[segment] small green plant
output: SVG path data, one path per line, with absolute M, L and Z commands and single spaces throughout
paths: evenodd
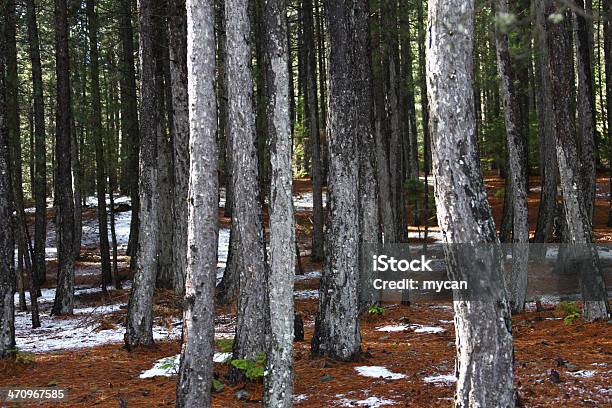
M 27 352 L 22 351 L 18 349 L 14 350 L 15 361 L 19 364 L 28 365 L 32 364 L 35 360 L 35 354 Z
M 570 326 L 573 322 L 581 317 L 581 312 L 575 302 L 563 301 L 557 305 L 557 310 L 565 314 L 564 319 L 564 323 Z
M 234 339 L 232 338 L 228 338 L 230 339 L 217 339 L 215 340 L 215 344 L 218 350 L 222 352 L 231 352 L 233 348 Z
M 373 306 L 372 306 L 368 309 L 368 313 L 371 315 L 377 315 L 381 316 L 384 315 L 385 311 L 384 307 L 376 305 L 375 305 Z
M 220 381 L 217 379 L 213 379 L 212 381 L 212 385 L 214 392 L 219 392 L 223 390 L 224 388 L 224 384 Z
M 243 359 L 235 359 L 231 361 L 232 366 L 244 372 L 246 378 L 250 381 L 256 381 L 264 377 L 265 361 L 266 357 L 265 353 L 258 353 L 254 359 L 247 358 Z

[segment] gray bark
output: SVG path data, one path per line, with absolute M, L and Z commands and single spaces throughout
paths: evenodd
M 454 302 L 457 357 L 457 387 L 455 397 L 455 407 L 514 407 L 513 372 L 513 351 L 510 312 L 505 296 L 500 249 L 480 169 L 476 146 L 472 67 L 474 2 L 462 0 L 429 0 L 427 51 L 427 83 L 431 116 L 430 121 L 433 143 L 432 155 L 438 221 L 444 237 L 449 277 L 453 280 L 466 280 L 469 284 L 486 280 L 492 298 L 475 301 L 458 300 Z M 471 245 L 478 257 L 467 257 L 465 249 L 459 249 L 457 243 L 472 244 L 485 244 L 479 249 Z
M 505 123 L 512 196 L 513 216 L 512 249 L 512 271 L 506 277 L 508 296 L 512 312 L 517 313 L 523 312 L 527 293 L 528 261 L 528 248 L 529 232 L 526 182 L 525 178 L 526 170 L 525 143 L 526 139 L 521 122 L 521 111 L 519 95 L 515 86 L 516 74 L 513 70 L 510 52 L 508 35 L 501 25 L 501 15 L 509 13 L 508 0 L 496 0 L 495 11 L 498 21 L 496 25 L 496 44 L 498 68 L 501 84 Z
M 5 85 L 5 55 L 3 27 L 0 22 L 0 359 L 11 356 L 15 347 L 14 308 L 15 276 L 14 271 L 14 241 L 10 222 L 12 211 L 11 198 L 10 162 L 8 130 L 6 126 Z
M 430 173 L 431 167 L 431 140 L 429 126 L 429 108 L 425 64 L 425 36 L 425 18 L 423 11 L 423 0 L 417 0 L 417 15 L 418 37 L 418 60 L 420 84 L 419 84 L 421 100 L 421 108 L 424 150 L 423 159 L 423 167 L 426 174 Z
M 605 65 L 605 77 L 606 89 L 608 90 L 612 89 L 612 0 L 604 0 L 605 5 L 602 9 L 603 13 L 608 17 L 604 21 L 604 43 Z M 607 120 L 607 138 L 609 145 L 612 145 L 612 92 L 606 92 Z M 609 199 L 610 203 L 610 207 L 608 219 L 608 226 L 612 226 L 612 195 L 611 193 Z M 612 163 L 612 149 L 609 149 L 609 162 Z M 610 185 L 612 188 L 612 166 L 610 166 L 610 170 L 611 174 L 610 179 Z
M 591 18 L 585 17 L 584 13 L 592 16 L 592 9 L 585 9 L 585 0 L 576 0 L 576 6 L 580 10 L 573 13 L 576 55 L 576 66 L 578 82 L 577 87 L 577 125 L 581 165 L 580 169 L 582 181 L 586 215 L 592 223 L 596 186 L 596 152 L 595 139 L 596 123 L 595 100 L 592 59 L 592 34 L 589 29 L 592 24 Z
M 132 291 L 129 301 L 125 342 L 128 349 L 139 346 L 147 346 L 153 343 L 152 329 L 153 319 L 152 303 L 156 276 L 158 241 L 158 172 L 157 167 L 159 134 L 162 132 L 158 109 L 158 101 L 156 60 L 154 51 L 155 29 L 153 22 L 153 14 L 155 10 L 155 0 L 140 0 L 139 20 L 140 28 L 141 105 L 139 190 L 140 198 L 138 245 L 136 255 L 136 267 Z
M 46 233 L 46 154 L 45 131 L 44 102 L 42 72 L 40 53 L 40 46 L 36 13 L 35 0 L 28 0 L 26 4 L 26 11 L 28 31 L 29 53 L 32 70 L 32 79 L 34 108 L 34 150 L 33 154 L 35 158 L 34 165 L 33 192 L 36 207 L 35 220 L 33 273 L 39 285 L 46 281 L 45 251 Z
M 185 299 L 183 321 L 183 343 L 176 401 L 176 407 L 207 407 L 211 405 L 211 386 L 213 378 L 214 328 L 214 295 L 217 264 L 218 224 L 218 150 L 216 138 L 217 120 L 217 111 L 215 89 L 215 51 L 214 8 L 212 0 L 186 0 L 188 89 L 189 96 L 190 170 L 188 209 L 188 244 L 185 285 Z
M 552 99 L 550 85 L 550 76 L 547 67 L 548 55 L 547 34 L 545 28 L 546 24 L 545 7 L 550 0 L 542 0 L 536 4 L 536 34 L 538 51 L 536 67 L 539 71 L 537 93 L 538 97 L 537 104 L 537 110 L 540 145 L 540 163 L 541 185 L 540 202 L 534 239 L 534 243 L 544 243 L 549 241 L 552 236 L 557 199 L 557 193 L 558 175 L 555 146 L 555 140 L 552 114 Z
M 171 0 L 169 4 L 169 18 L 170 68 L 172 87 L 173 124 L 174 128 L 173 141 L 174 181 L 173 208 L 173 224 L 174 228 L 173 239 L 173 264 L 175 269 L 174 290 L 178 295 L 182 295 L 184 288 L 184 279 L 186 267 L 188 206 L 189 172 L 189 116 L 188 93 L 187 65 L 186 10 L 184 0 Z
M 377 192 L 376 171 L 377 165 L 375 152 L 376 147 L 373 122 L 372 71 L 369 51 L 370 47 L 368 18 L 369 14 L 368 0 L 356 0 L 354 14 L 354 67 L 356 77 L 359 84 L 355 101 L 356 135 L 359 145 L 358 153 L 359 167 L 359 226 L 360 248 L 365 244 L 380 242 L 378 197 Z M 360 310 L 365 310 L 378 301 L 377 292 L 372 290 L 371 282 L 374 277 L 367 273 L 372 269 L 364 265 L 370 260 L 360 259 L 364 252 L 360 249 L 359 304 Z
M 101 262 L 102 290 L 106 291 L 108 285 L 112 282 L 110 255 L 110 247 L 108 237 L 108 229 L 106 199 L 106 189 L 107 180 L 103 138 L 101 97 L 100 90 L 100 76 L 98 42 L 98 17 L 93 0 L 87 0 L 86 6 L 88 21 L 88 25 L 90 68 L 91 94 L 92 116 L 92 131 L 94 135 L 95 153 L 95 161 L 96 185 L 98 208 L 97 208 L 99 232 L 99 238 Z
M 355 104 L 357 81 L 353 67 L 353 9 L 356 3 L 351 0 L 339 0 L 327 4 L 329 39 L 328 93 L 329 97 L 328 111 L 329 153 L 328 196 L 329 225 L 326 236 L 326 257 L 319 292 L 319 303 L 315 323 L 315 330 L 312 341 L 312 353 L 340 360 L 353 360 L 360 354 L 360 339 L 358 312 L 359 248 L 359 157 L 356 145 L 355 122 Z
M 308 108 L 308 124 L 310 143 L 311 165 L 311 174 L 313 190 L 313 225 L 311 258 L 315 261 L 321 261 L 324 257 L 323 214 L 322 187 L 322 166 L 320 142 L 319 109 L 319 103 L 317 91 L 316 70 L 316 61 L 314 36 L 313 5 L 311 0 L 303 0 L 302 4 L 303 8 L 304 40 L 303 44 L 305 56 L 304 67 L 305 65 L 305 84 L 307 96 Z
M 265 337 L 268 308 L 266 290 L 267 279 L 261 203 L 258 199 L 260 195 L 258 179 L 258 158 L 256 148 L 256 120 L 253 102 L 253 79 L 251 69 L 252 50 L 249 38 L 251 33 L 247 0 L 225 0 L 227 40 L 227 74 L 229 110 L 229 127 L 233 148 L 233 183 L 234 205 L 231 223 L 236 224 L 235 246 L 238 257 L 239 289 L 238 313 L 237 318 L 233 354 L 233 359 L 255 358 L 257 354 L 266 351 Z M 234 369 L 231 375 L 236 380 L 241 374 Z
M 571 106 L 571 93 L 567 93 L 567 84 L 573 80 L 572 69 L 568 66 L 572 63 L 566 59 L 566 50 L 571 38 L 568 21 L 569 13 L 565 12 L 563 21 L 558 23 L 547 21 L 549 50 L 548 69 L 550 74 L 553 112 L 556 140 L 556 149 L 559 168 L 561 190 L 563 194 L 565 220 L 567 227 L 567 241 L 572 244 L 578 244 L 577 248 L 581 256 L 587 256 L 591 267 L 582 268 L 581 275 L 581 287 L 584 299 L 583 312 L 583 318 L 587 321 L 602 319 L 607 319 L 609 313 L 606 289 L 598 258 L 597 251 L 592 248 L 588 250 L 584 249 L 587 245 L 592 243 L 592 232 L 590 220 L 583 195 L 584 189 L 577 143 L 575 136 L 575 128 Z M 555 1 L 547 8 L 547 15 L 560 9 L 562 5 L 562 1 Z
M 74 303 L 74 258 L 75 254 L 74 233 L 74 207 L 71 168 L 71 144 L 72 140 L 71 129 L 71 101 L 68 28 L 66 0 L 55 0 L 55 40 L 57 92 L 56 140 L 55 147 L 56 178 L 57 204 L 57 238 L 59 263 L 58 270 L 58 280 L 56 294 L 52 311 L 53 315 L 64 315 L 73 313 Z
M 293 287 L 295 268 L 295 234 L 292 195 L 291 145 L 292 141 L 289 107 L 289 98 L 288 45 L 286 33 L 286 0 L 266 0 L 265 10 L 267 96 L 268 136 L 270 140 L 271 185 L 270 204 L 270 270 L 268 280 L 268 286 L 270 317 L 270 333 L 267 353 L 264 398 L 264 407 L 291 407 L 293 402 L 293 366 L 292 362 L 294 326 Z

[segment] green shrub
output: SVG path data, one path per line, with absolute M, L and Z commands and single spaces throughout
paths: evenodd
M 266 357 L 265 353 L 258 353 L 254 359 L 247 358 L 243 359 L 235 359 L 231 361 L 232 366 L 244 372 L 247 379 L 251 381 L 257 381 L 264 377 L 265 361 Z
M 563 301 L 557 305 L 557 310 L 565 314 L 564 319 L 564 323 L 570 326 L 573 322 L 581 317 L 581 312 L 575 302 Z
M 385 311 L 384 307 L 375 305 L 376 306 L 372 306 L 368 309 L 368 313 L 371 315 L 377 315 L 381 316 L 384 315 Z

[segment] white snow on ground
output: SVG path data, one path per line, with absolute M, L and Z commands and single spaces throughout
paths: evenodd
M 434 326 L 430 326 L 412 325 L 413 326 L 410 326 L 415 328 L 414 332 L 417 333 L 422 333 L 433 334 L 440 333 L 446 331 L 443 328 Z
M 302 275 L 295 275 L 295 280 L 298 281 L 308 280 L 313 279 L 320 278 L 321 276 L 321 271 L 309 271 L 311 272 L 307 272 Z
M 338 402 L 341 406 L 350 407 L 358 406 L 372 408 L 376 408 L 387 405 L 391 405 L 396 403 L 396 401 L 387 399 L 380 397 L 372 396 L 362 400 L 356 400 L 344 398 L 343 394 L 339 394 L 335 396 L 340 397 L 340 399 Z
M 406 377 L 406 375 L 399 373 L 394 373 L 389 370 L 385 367 L 381 366 L 358 366 L 354 368 L 359 374 L 363 376 L 375 378 L 396 379 L 401 379 Z
M 294 297 L 298 299 L 315 299 L 319 297 L 319 293 L 318 289 L 313 289 L 311 290 L 302 290 L 294 291 Z
M 567 374 L 574 377 L 581 378 L 590 378 L 594 376 L 597 372 L 598 371 L 590 370 L 580 370 L 578 371 L 572 372 L 568 372 Z
M 430 376 L 423 378 L 424 381 L 428 383 L 432 383 L 438 385 L 438 384 L 443 385 L 447 385 L 453 383 L 457 381 L 457 379 L 454 374 L 448 374 L 446 375 L 442 375 Z
M 180 361 L 181 355 L 178 354 L 173 356 L 163 358 L 157 361 L 152 368 L 141 373 L 139 377 L 140 379 L 162 376 L 170 377 L 178 374 L 180 367 Z M 226 363 L 231 357 L 232 353 L 222 353 L 216 352 L 213 357 L 213 362 L 218 363 Z
M 376 327 L 376 331 L 385 332 L 400 332 L 408 329 L 410 327 L 407 325 L 386 325 L 388 326 L 384 326 L 377 328 Z
M 313 206 L 313 192 L 305 192 L 303 193 L 299 193 L 293 196 L 294 208 L 298 211 L 305 211 L 312 210 Z M 322 196 L 323 206 L 325 206 L 326 200 L 326 192 L 322 192 Z
M 41 291 L 41 297 L 38 298 L 39 305 L 53 302 L 55 298 L 56 288 L 42 288 Z M 102 287 L 76 286 L 75 289 L 75 296 L 86 294 L 98 293 L 102 291 Z M 123 289 L 127 289 L 131 287 L 131 281 L 127 281 L 122 283 Z M 30 295 L 29 291 L 25 291 L 25 296 L 27 304 L 30 305 Z M 15 305 L 17 305 L 18 301 L 19 293 L 15 293 L 14 297 Z M 116 289 L 112 286 L 107 286 L 107 290 L 110 292 Z
M 304 401 L 308 399 L 308 396 L 305 394 L 298 394 L 293 397 L 293 401 L 295 402 L 299 402 Z

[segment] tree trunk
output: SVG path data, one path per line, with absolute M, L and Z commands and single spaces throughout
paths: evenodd
M 46 237 L 46 151 L 44 105 L 43 86 L 39 36 L 35 4 L 35 0 L 28 0 L 26 4 L 26 12 L 28 31 L 29 53 L 32 70 L 32 79 L 34 108 L 34 151 L 30 153 L 35 156 L 34 165 L 34 177 L 32 181 L 32 189 L 36 207 L 35 214 L 35 220 L 33 273 L 39 285 L 46 281 L 45 249 Z
M 567 92 L 567 84 L 574 79 L 566 53 L 571 38 L 568 19 L 571 15 L 567 12 L 563 15 L 564 20 L 557 23 L 547 20 L 549 58 L 548 65 L 551 86 L 553 118 L 555 126 L 557 159 L 559 167 L 560 183 L 563 195 L 565 220 L 567 224 L 567 239 L 569 243 L 576 244 L 579 255 L 588 257 L 589 266 L 581 269 L 581 287 L 584 301 L 583 318 L 587 321 L 607 319 L 609 313 L 606 289 L 599 263 L 597 251 L 591 247 L 592 239 L 591 225 L 583 194 L 582 178 L 572 110 L 572 94 Z M 562 8 L 562 1 L 554 1 L 547 7 L 547 16 Z
M 312 353 L 340 360 L 353 360 L 360 354 L 360 338 L 358 314 L 359 246 L 359 158 L 356 146 L 356 120 L 354 108 L 358 81 L 354 67 L 353 51 L 354 39 L 352 14 L 355 4 L 353 0 L 338 0 L 327 4 L 327 11 L 330 45 L 328 76 L 329 114 L 328 127 L 329 135 L 329 159 L 328 196 L 329 226 L 326 236 L 326 256 L 319 292 L 319 303 L 315 323 L 315 330 L 312 341 Z
M 536 6 L 536 35 L 538 48 L 536 66 L 539 70 L 537 95 L 538 93 L 537 110 L 540 145 L 540 163 L 541 185 L 540 202 L 534 239 L 534 243 L 546 243 L 551 239 L 553 230 L 557 199 L 558 173 L 555 146 L 551 91 L 550 86 L 550 75 L 547 68 L 548 52 L 545 7 L 550 0 L 541 0 Z
M 311 0 L 303 0 L 304 51 L 305 53 L 305 82 L 308 105 L 308 125 L 310 142 L 311 164 L 311 174 L 313 190 L 313 222 L 312 245 L 311 257 L 313 261 L 322 261 L 324 257 L 323 215 L 322 186 L 322 168 L 321 163 L 319 115 L 319 104 L 317 92 L 316 69 L 316 61 L 314 36 L 313 5 Z
M 462 0 L 429 0 L 429 9 L 427 48 L 427 83 L 431 112 L 430 122 L 433 140 L 433 168 L 438 219 L 444 237 L 449 279 L 467 281 L 469 287 L 485 278 L 490 298 L 474 301 L 462 299 L 454 301 L 457 356 L 457 386 L 454 407 L 514 407 L 513 372 L 513 352 L 510 311 L 506 300 L 502 272 L 501 254 L 476 151 L 475 124 L 472 82 L 473 22 L 474 2 Z M 457 184 L 463 185 L 462 189 L 456 189 Z M 468 255 L 474 251 L 475 257 Z M 471 244 L 462 246 L 457 243 Z
M 357 0 L 355 4 L 354 25 L 354 67 L 357 80 L 359 84 L 355 101 L 355 116 L 357 121 L 355 131 L 360 147 L 358 151 L 359 169 L 359 226 L 360 248 L 363 248 L 364 244 L 372 244 L 380 241 L 379 214 L 376 175 L 377 162 L 375 153 L 376 149 L 374 130 L 374 125 L 372 87 L 372 71 L 370 51 L 369 25 L 368 23 L 369 9 L 367 0 Z M 359 302 L 359 307 L 362 312 L 378 302 L 377 292 L 373 291 L 371 284 L 373 277 L 369 275 L 370 268 L 366 267 L 365 263 L 370 261 L 362 258 L 363 251 L 360 251 Z
M 496 23 L 496 43 L 498 68 L 501 81 L 502 97 L 505 121 L 509 168 L 510 172 L 513 214 L 512 229 L 512 271 L 506 278 L 506 287 L 512 312 L 517 313 L 523 312 L 527 294 L 528 260 L 528 244 L 529 236 L 527 194 L 525 176 L 526 172 L 525 141 L 524 127 L 521 122 L 521 102 L 519 93 L 515 86 L 516 77 L 511 60 L 508 35 L 504 30 L 509 28 L 501 26 L 501 16 L 509 13 L 508 0 L 497 0 L 495 4 Z
M 425 47 L 425 39 L 426 35 L 424 27 L 426 23 L 423 11 L 423 0 L 417 0 L 418 53 L 418 58 L 420 85 L 421 106 L 422 124 L 423 134 L 424 152 L 423 157 L 424 163 L 423 165 L 426 173 L 431 172 L 431 142 L 429 126 L 429 108 L 427 86 L 426 76 Z
M 75 230 L 74 226 L 74 207 L 71 168 L 71 144 L 72 140 L 71 129 L 71 99 L 68 26 L 66 0 L 55 0 L 55 40 L 56 62 L 57 97 L 56 138 L 55 152 L 57 173 L 56 183 L 57 199 L 57 240 L 59 261 L 57 290 L 52 311 L 53 315 L 65 315 L 73 313 L 74 303 L 74 265 L 75 247 L 73 239 Z
M 189 175 L 189 114 L 187 68 L 187 29 L 185 0 L 171 0 L 169 4 L 169 18 L 170 68 L 172 87 L 173 127 L 174 125 L 173 143 L 174 181 L 173 208 L 173 224 L 174 228 L 173 237 L 173 263 L 175 270 L 174 291 L 181 297 L 184 291 L 184 279 L 186 267 L 188 203 Z
M 609 145 L 612 145 L 612 90 L 612 63 L 612 0 L 603 0 L 605 5 L 602 11 L 607 18 L 603 20 L 604 22 L 604 42 L 605 64 L 606 101 L 607 111 L 607 138 Z M 609 196 L 610 207 L 607 226 L 612 226 L 612 165 L 610 165 L 610 189 L 611 193 Z M 609 149 L 609 163 L 612 164 L 612 149 Z
M 176 400 L 176 407 L 207 407 L 211 405 L 211 385 L 213 380 L 214 328 L 214 295 L 217 265 L 218 225 L 218 150 L 216 138 L 217 122 L 217 113 L 215 89 L 215 51 L 214 6 L 212 0 L 186 0 L 187 41 L 189 96 L 190 171 L 187 232 L 187 258 L 185 284 L 185 300 L 183 316 L 183 342 Z
M 236 236 L 231 237 L 236 240 L 236 250 L 238 258 L 239 287 L 240 291 L 233 354 L 234 359 L 254 359 L 258 354 L 266 351 L 265 337 L 268 309 L 266 289 L 267 279 L 262 213 L 262 209 L 258 199 L 260 195 L 258 177 L 256 118 L 253 102 L 253 81 L 251 67 L 252 52 L 249 39 L 251 34 L 247 0 L 225 0 L 227 40 L 227 76 L 229 103 L 229 126 L 233 147 L 233 183 L 234 203 L 232 223 L 236 224 Z M 239 378 L 243 375 L 234 368 L 231 373 L 234 380 Z
M 110 255 L 110 247 L 108 237 L 108 230 L 106 196 L 107 185 L 106 164 L 104 150 L 102 120 L 102 112 L 100 88 L 100 76 L 98 42 L 98 17 L 93 0 L 87 0 L 86 6 L 88 21 L 88 31 L 90 51 L 89 55 L 90 61 L 91 98 L 92 114 L 92 131 L 94 135 L 97 197 L 98 209 L 97 207 L 101 261 L 102 290 L 106 291 L 108 285 L 112 282 Z
M 270 331 L 267 354 L 264 399 L 264 407 L 293 407 L 293 366 L 292 362 L 294 327 L 293 287 L 295 268 L 295 235 L 292 193 L 291 138 L 289 107 L 288 43 L 286 33 L 286 0 L 267 0 L 265 10 L 266 53 L 267 59 L 267 96 L 268 136 L 270 140 L 271 183 L 270 206 L 270 270 L 268 280 L 268 287 L 270 314 Z M 314 65 L 314 49 L 312 55 Z
M 232 214 L 233 201 L 232 180 L 232 144 L 231 135 L 228 128 L 228 99 L 227 90 L 228 86 L 227 81 L 227 50 L 226 27 L 224 0 L 217 0 L 218 14 L 217 49 L 218 47 L 217 87 L 219 126 L 219 139 L 224 141 L 223 149 L 225 162 L 224 164 L 225 172 L 224 176 L 225 196 L 224 216 L 231 218 Z
M 140 166 L 139 189 L 140 196 L 139 225 L 136 267 L 133 285 L 128 307 L 127 326 L 125 342 L 128 349 L 140 346 L 147 346 L 152 344 L 153 307 L 152 303 L 156 277 L 158 242 L 158 153 L 158 143 L 159 135 L 162 131 L 159 115 L 164 113 L 158 111 L 158 81 L 155 51 L 156 29 L 154 25 L 154 14 L 156 10 L 156 0 L 139 0 L 140 42 L 141 100 L 140 127 Z
M 138 243 L 139 219 L 139 210 L 140 206 L 139 199 L 139 147 L 140 143 L 139 134 L 138 109 L 134 52 L 132 17 L 132 0 L 121 0 L 118 11 L 120 24 L 119 35 L 121 43 L 120 73 L 121 117 L 122 146 L 125 144 L 127 152 L 125 165 L 122 169 L 122 176 L 124 188 L 130 192 L 132 213 L 127 254 L 136 260 L 136 250 Z
M 0 359 L 11 356 L 14 352 L 15 347 L 14 306 L 15 279 L 14 268 L 14 241 L 10 223 L 12 211 L 11 196 L 10 162 L 9 145 L 9 136 L 6 124 L 6 106 L 5 102 L 6 90 L 5 65 L 5 49 L 3 27 L 0 25 Z
M 592 16 L 591 8 L 585 9 L 585 0 L 576 0 L 576 6 L 580 11 L 573 11 L 573 17 L 576 52 L 576 67 L 578 74 L 577 113 L 577 126 L 579 142 L 580 160 L 580 166 L 586 214 L 592 224 L 596 187 L 596 150 L 595 141 L 596 121 L 594 85 L 593 77 L 592 54 L 590 26 L 592 22 L 591 18 L 584 15 Z

